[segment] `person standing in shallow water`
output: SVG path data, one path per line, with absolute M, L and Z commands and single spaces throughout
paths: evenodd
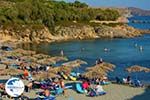
M 96 65 L 99 64 L 103 63 L 103 59 L 102 58 L 98 58 L 100 59 L 96 60 Z
M 64 51 L 62 49 L 60 53 L 62 57 L 63 55 L 64 57 Z

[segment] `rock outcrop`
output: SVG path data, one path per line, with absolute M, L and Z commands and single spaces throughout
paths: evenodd
M 135 29 L 132 27 L 127 26 L 125 25 L 121 25 L 123 26 L 109 27 L 107 26 L 95 27 L 95 31 L 99 37 L 100 38 L 104 37 L 105 38 L 128 38 L 135 37 L 141 35 L 140 31 L 136 29 Z
M 37 29 L 39 30 L 31 29 L 26 28 L 28 29 L 18 30 L 17 31 L 12 29 L 0 29 L 0 37 L 1 41 L 5 41 L 20 42 L 37 42 L 35 43 L 44 42 L 51 42 L 53 37 L 49 31 L 48 28 L 44 27 L 43 29 Z
M 40 29 L 24 28 L 20 30 L 15 30 L 12 28 L 5 29 L 1 28 L 0 31 L 0 37 L 1 41 L 3 40 L 7 41 L 18 42 L 34 42 L 38 43 L 43 42 L 49 42 L 65 40 L 78 39 L 83 39 L 100 38 L 128 38 L 137 36 L 141 35 L 141 31 L 138 30 L 133 28 L 126 25 L 123 25 L 114 27 L 110 27 L 102 25 L 97 26 L 83 25 L 77 26 L 79 25 L 64 26 L 58 25 L 60 26 L 56 26 L 54 31 L 56 32 L 53 34 L 47 29 L 49 28 L 44 27 Z
M 79 26 L 81 27 L 75 26 L 70 26 L 66 27 L 60 26 L 56 27 L 55 32 L 56 32 L 56 36 L 58 40 L 60 39 L 64 40 L 65 39 L 83 39 L 98 38 L 128 38 L 135 37 L 141 35 L 141 32 L 139 30 L 135 29 L 132 27 L 130 27 L 126 25 L 119 26 L 113 27 L 104 26 L 102 25 L 93 27 L 88 25 L 86 26 Z

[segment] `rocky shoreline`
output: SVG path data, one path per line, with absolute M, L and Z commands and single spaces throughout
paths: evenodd
M 139 36 L 143 33 L 146 32 L 134 28 L 127 25 L 120 25 L 113 27 L 102 25 L 91 26 L 89 25 L 76 25 L 64 26 L 58 25 L 60 26 L 56 26 L 53 33 L 48 30 L 48 28 L 43 26 L 44 27 L 40 29 L 24 28 L 26 29 L 16 30 L 12 28 L 8 28 L 6 29 L 0 28 L 0 41 L 3 42 L 8 42 L 8 41 L 15 44 L 22 43 L 30 43 L 28 42 L 37 43 L 46 42 L 63 41 L 77 39 L 84 40 L 82 39 L 87 39 L 104 38 L 130 38 L 134 37 Z

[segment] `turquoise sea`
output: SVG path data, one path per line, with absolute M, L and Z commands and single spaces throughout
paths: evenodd
M 129 73 L 125 71 L 125 68 L 130 66 L 133 65 L 139 65 L 150 68 L 150 34 L 145 34 L 144 36 L 126 39 L 106 39 L 86 40 L 81 40 L 83 41 L 76 40 L 64 42 L 57 42 L 49 44 L 42 44 L 38 45 L 28 44 L 23 44 L 19 47 L 21 47 L 25 49 L 36 50 L 36 51 L 44 53 L 55 56 L 56 55 L 60 55 L 60 51 L 63 50 L 65 55 L 71 60 L 78 59 L 78 58 L 84 60 L 88 62 L 88 65 L 84 65 L 80 67 L 79 72 L 84 72 L 86 67 L 87 67 L 91 66 L 95 64 L 96 59 L 101 58 L 103 58 L 104 61 L 113 63 L 114 64 L 117 66 L 114 71 L 109 73 L 108 76 L 112 79 L 116 77 L 116 76 L 125 77 L 130 74 L 132 78 L 135 78 L 136 77 L 144 82 L 149 83 L 150 83 L 150 73 L 139 72 L 137 73 Z M 150 29 L 150 24 L 138 24 L 129 22 L 129 26 L 130 25 L 136 28 L 145 29 Z M 138 20 L 150 20 L 150 16 L 135 16 L 131 18 L 129 18 L 130 21 L 135 19 Z M 110 50 L 107 52 L 104 51 L 104 47 Z M 140 51 L 139 47 L 141 46 L 143 47 L 143 51 Z

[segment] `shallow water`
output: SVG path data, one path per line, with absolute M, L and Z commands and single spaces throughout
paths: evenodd
M 127 77 L 125 76 L 130 75 L 134 78 L 137 77 L 144 82 L 146 82 L 150 83 L 150 73 L 138 72 L 140 73 L 129 73 L 125 71 L 125 68 L 132 65 L 139 65 L 150 68 L 150 34 L 146 34 L 141 37 L 132 38 L 128 39 L 103 39 L 89 40 L 85 40 L 81 41 L 77 40 L 65 42 L 61 42 L 48 44 L 42 44 L 38 45 L 28 44 L 21 45 L 22 48 L 29 49 L 55 56 L 56 55 L 60 55 L 60 51 L 63 50 L 65 55 L 71 60 L 75 59 L 79 59 L 77 58 L 84 60 L 88 62 L 88 65 L 83 65 L 78 71 L 82 72 L 84 71 L 86 67 L 92 66 L 98 58 L 103 58 L 104 61 L 113 63 L 114 64 L 117 66 L 114 71 L 109 73 L 108 75 L 110 78 L 114 78 L 116 76 Z M 143 47 L 143 51 L 142 51 L 138 48 L 141 46 Z M 104 49 L 105 48 L 109 49 L 109 51 L 105 52 Z M 129 25 L 131 25 L 130 22 Z M 142 27 L 144 26 L 142 25 L 141 25 Z M 139 28 L 141 27 L 139 26 L 138 26 Z M 136 45 L 137 43 L 137 47 Z

